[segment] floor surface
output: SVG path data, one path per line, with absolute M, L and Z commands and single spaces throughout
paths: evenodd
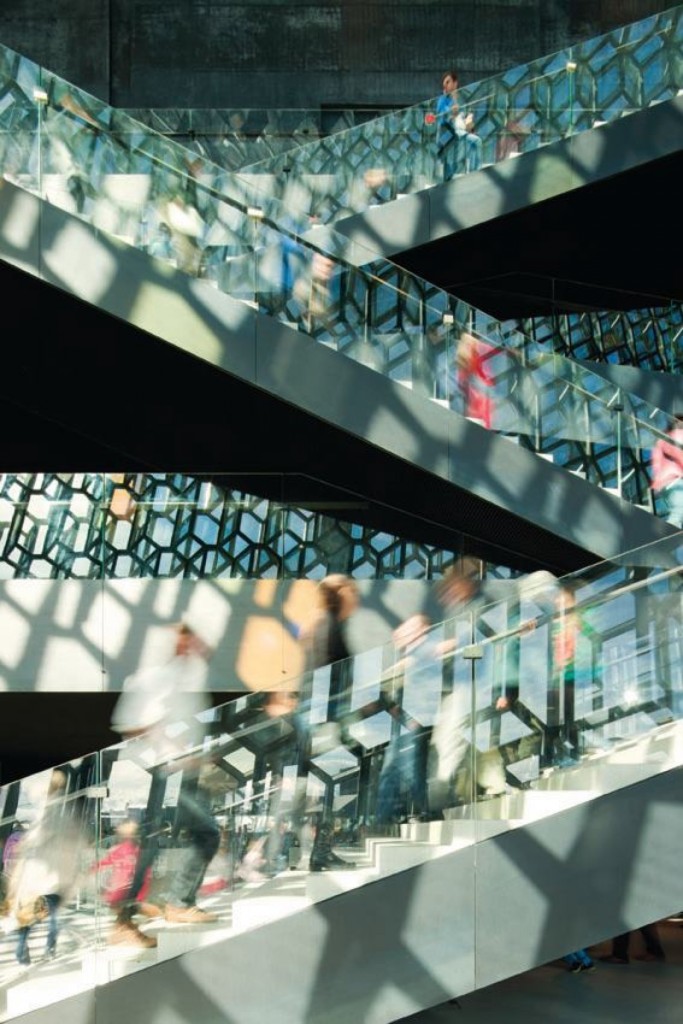
M 638 932 L 631 939 L 631 958 L 628 966 L 597 963 L 595 973 L 572 975 L 561 961 L 552 962 L 483 990 L 462 997 L 457 1004 L 445 1004 L 403 1019 L 403 1024 L 504 1024 L 535 1024 L 542 1021 L 548 1024 L 671 1024 L 683 1024 L 683 920 L 672 920 L 660 922 L 659 935 L 667 956 L 665 963 L 642 963 L 632 957 L 643 948 Z M 610 943 L 591 948 L 591 955 L 598 956 L 610 952 Z

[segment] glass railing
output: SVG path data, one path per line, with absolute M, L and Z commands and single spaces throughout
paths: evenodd
M 0 951 L 1 1018 L 10 1018 L 186 952 L 255 929 L 327 898 L 463 848 L 683 764 L 683 688 L 682 535 L 559 580 L 544 572 L 495 584 L 449 573 L 436 590 L 440 608 L 453 617 L 436 625 L 420 610 L 398 623 L 391 643 L 329 665 L 329 618 L 313 618 L 301 638 L 309 664 L 271 689 L 212 708 L 200 685 L 217 646 L 186 621 L 177 627 L 165 657 L 160 647 L 139 649 L 140 664 L 126 680 L 112 720 L 122 742 L 0 789 L 0 818 L 6 903 Z M 116 621 L 111 608 L 103 617 L 104 634 Z
M 438 108 L 438 100 L 431 100 L 319 140 L 253 165 L 250 172 L 264 176 L 263 188 L 324 220 L 335 220 L 361 210 L 434 185 L 460 174 L 532 151 L 676 96 L 683 86 L 681 6 L 458 89 L 454 102 L 458 120 Z
M 610 362 L 641 367 L 646 370 L 679 374 L 683 372 L 683 309 L 679 301 L 658 307 L 624 311 L 618 310 L 575 313 L 556 313 L 551 317 L 526 318 L 515 323 L 521 332 L 541 344 L 551 345 L 554 349 L 572 358 Z
M 125 113 L 160 134 L 172 139 L 222 167 L 236 171 L 302 146 L 313 140 L 364 124 L 387 112 L 374 107 L 347 107 L 341 108 L 328 107 L 311 109 L 236 108 L 224 109 L 146 108 L 127 108 Z
M 499 768 L 509 784 L 522 789 L 529 785 L 544 791 L 557 788 L 552 779 L 561 768 L 566 770 L 559 786 L 571 801 L 581 801 L 656 773 L 660 767 L 678 764 L 683 753 L 679 728 L 683 674 L 680 657 L 683 634 L 683 534 L 672 541 L 639 548 L 608 564 L 603 563 L 563 578 L 548 600 L 541 575 L 522 581 L 520 604 L 503 620 L 503 606 L 493 605 L 479 618 L 470 653 L 478 700 L 507 701 L 503 714 L 490 728 L 490 746 L 479 746 L 485 770 L 491 746 L 499 746 Z M 499 817 L 517 817 L 512 807 Z
M 500 321 L 459 301 L 427 332 L 430 344 L 423 356 L 422 371 L 430 398 L 538 453 L 596 485 L 610 488 L 627 500 L 661 514 L 666 514 L 661 497 L 650 489 L 652 448 L 664 436 L 671 424 L 671 415 L 560 353 L 551 351 L 545 333 L 522 334 L 513 323 Z M 425 359 L 430 360 L 428 372 L 424 368 Z M 397 373 L 390 368 L 389 375 L 396 379 Z
M 572 449 L 563 465 L 642 504 L 648 501 L 647 468 L 640 453 L 652 448 L 668 417 L 626 394 L 593 373 L 551 353 L 482 313 L 415 278 L 314 220 L 294 215 L 277 200 L 266 200 L 257 188 L 200 159 L 189 159 L 187 150 L 159 136 L 7 49 L 0 51 L 0 85 L 5 102 L 0 115 L 0 161 L 5 178 L 162 261 L 149 269 L 165 282 L 164 263 L 204 280 L 228 295 L 495 431 L 515 436 L 535 451 L 561 459 L 566 441 Z

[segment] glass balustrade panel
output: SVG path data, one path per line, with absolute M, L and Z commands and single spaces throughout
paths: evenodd
M 104 855 L 100 810 L 106 789 L 102 784 L 99 754 L 92 754 L 0 787 L 0 836 L 2 840 L 2 932 L 0 936 L 0 1019 L 11 1019 L 94 987 L 101 980 L 99 952 L 102 940 L 102 918 L 99 885 L 101 875 L 97 867 Z
M 683 549 L 680 537 L 632 551 L 608 564 L 596 565 L 545 588 L 541 577 L 533 593 L 522 583 L 519 600 L 506 607 L 506 629 L 482 641 L 473 664 L 477 691 L 483 691 L 487 700 L 480 714 L 476 764 L 480 801 L 477 811 L 482 833 L 518 826 L 679 765 L 683 757 L 683 733 L 680 726 L 683 596 L 680 559 Z M 491 761 L 495 766 L 495 788 L 487 792 Z

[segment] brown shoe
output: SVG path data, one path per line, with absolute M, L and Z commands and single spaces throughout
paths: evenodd
M 214 922 L 218 920 L 218 915 L 203 910 L 196 906 L 188 907 L 181 907 L 167 904 L 165 910 L 165 920 L 170 923 L 198 924 L 202 924 Z
M 142 915 L 148 918 L 156 918 L 164 916 L 161 908 L 151 903 L 143 902 L 138 907 L 138 912 Z
M 107 938 L 107 943 L 113 945 L 124 945 L 133 946 L 139 948 L 154 948 L 158 945 L 156 938 L 146 935 L 132 923 L 117 923 L 112 929 Z

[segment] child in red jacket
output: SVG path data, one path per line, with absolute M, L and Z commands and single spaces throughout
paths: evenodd
M 141 887 L 137 893 L 131 894 L 130 889 L 133 880 L 140 851 L 137 822 L 127 819 L 119 825 L 116 830 L 120 840 L 95 866 L 102 878 L 100 887 L 105 901 L 117 914 L 116 921 L 108 939 L 109 944 L 124 944 L 150 948 L 156 945 L 156 940 L 140 931 L 131 919 L 136 910 L 148 917 L 160 916 L 161 911 L 147 900 L 151 887 L 152 873 L 149 867 L 145 873 Z

